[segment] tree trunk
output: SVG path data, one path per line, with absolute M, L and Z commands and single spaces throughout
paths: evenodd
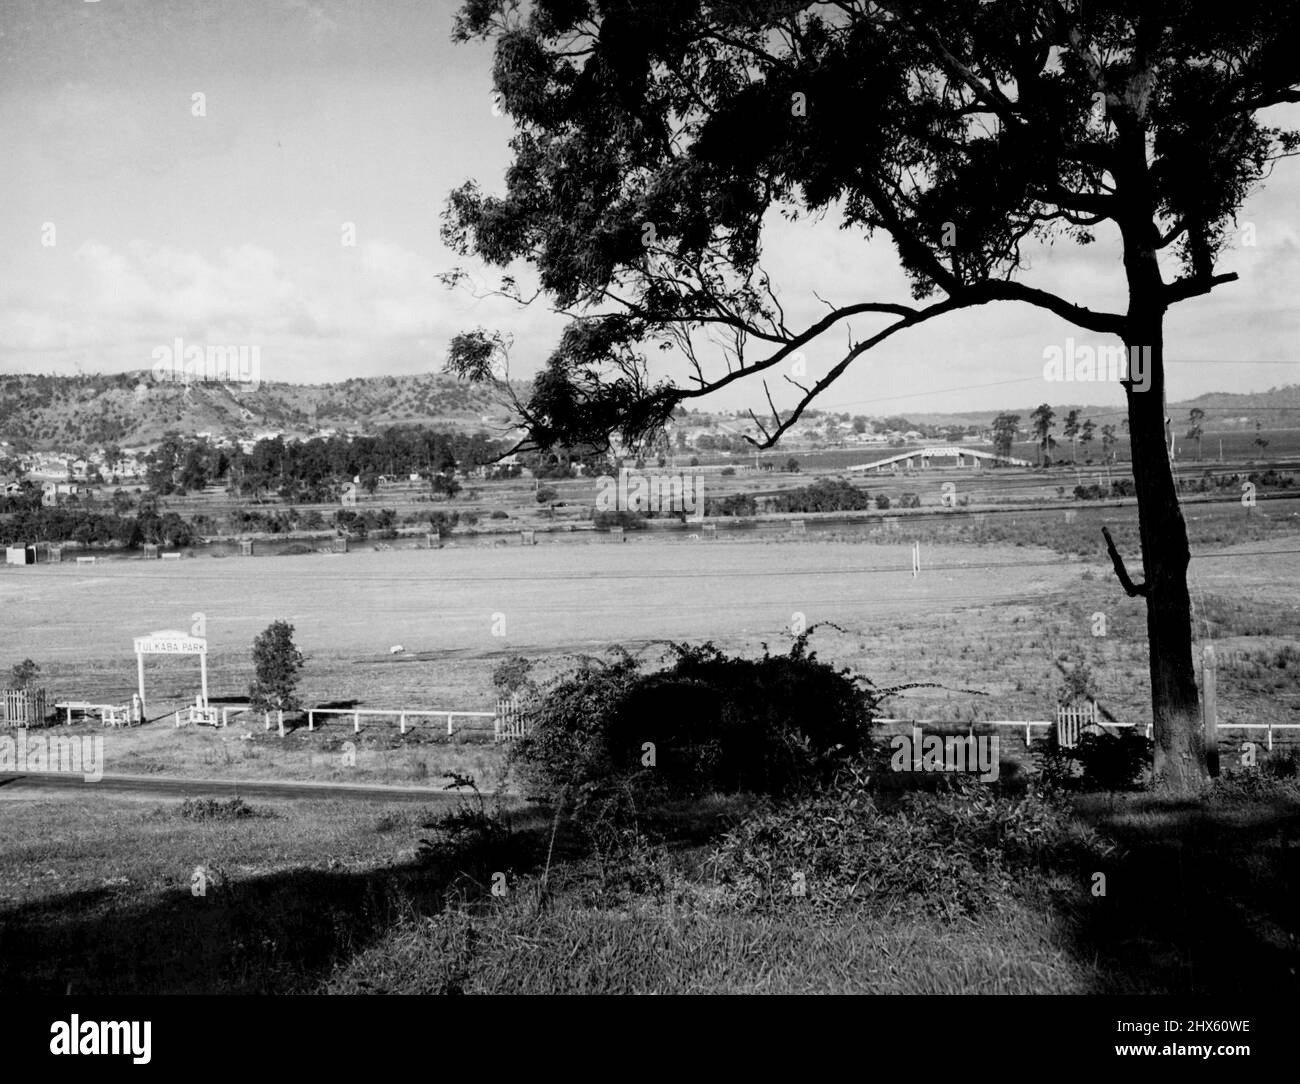
M 1133 471 L 1138 501 L 1140 534 L 1145 579 L 1156 776 L 1162 785 L 1178 793 L 1196 792 L 1207 778 L 1206 756 L 1192 656 L 1191 609 L 1186 575 L 1190 557 L 1186 526 L 1178 501 L 1164 433 L 1163 307 L 1156 303 L 1143 312 L 1140 305 L 1130 309 L 1130 329 L 1125 338 L 1132 363 L 1133 351 L 1150 351 L 1143 364 L 1150 383 L 1126 386 Z

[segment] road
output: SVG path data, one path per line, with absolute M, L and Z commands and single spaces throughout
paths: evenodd
M 77 773 L 0 773 L 0 797 L 36 797 L 38 792 L 59 792 L 78 791 L 78 797 L 94 794 L 163 798 L 224 797 L 365 801 L 374 802 L 414 802 L 451 806 L 471 794 L 464 791 L 446 791 L 441 789 L 360 784 L 337 784 L 291 781 L 244 781 L 125 775 L 105 775 L 96 782 L 87 782 Z M 518 798 L 508 797 L 503 800 L 510 805 L 521 804 Z

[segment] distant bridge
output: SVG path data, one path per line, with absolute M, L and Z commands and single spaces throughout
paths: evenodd
M 954 446 L 932 446 L 909 452 L 901 453 L 875 462 L 848 467 L 850 471 L 879 471 L 887 467 L 896 470 L 899 463 L 906 463 L 908 469 L 915 467 L 918 459 L 922 469 L 928 469 L 932 458 L 954 458 L 958 467 L 964 467 L 968 456 L 973 467 L 980 468 L 983 461 L 1027 467 L 1034 465 L 1028 461 L 1007 456 L 1001 456 L 979 450 Z

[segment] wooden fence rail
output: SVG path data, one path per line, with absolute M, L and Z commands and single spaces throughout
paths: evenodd
M 436 717 L 447 716 L 447 736 L 453 736 L 455 718 L 494 718 L 496 713 L 490 712 L 453 710 L 395 709 L 336 709 L 312 708 L 307 711 L 309 731 L 314 729 L 316 715 L 334 715 L 351 716 L 353 720 L 354 733 L 359 733 L 361 716 L 398 716 L 401 733 L 405 735 L 408 717 Z

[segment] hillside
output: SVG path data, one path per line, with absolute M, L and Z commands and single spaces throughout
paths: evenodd
M 256 391 L 217 383 L 176 384 L 156 382 L 147 371 L 116 374 L 66 376 L 0 375 L 0 439 L 33 450 L 64 450 L 81 444 L 91 449 L 111 443 L 129 447 L 157 443 L 166 431 L 247 437 L 259 431 L 274 430 L 304 436 L 319 429 L 366 431 L 395 423 L 428 424 L 455 430 L 497 429 L 507 417 L 494 394 L 439 374 L 358 378 L 339 383 L 318 385 L 262 384 Z
M 1244 393 L 1216 392 L 1169 404 L 1169 413 L 1177 425 L 1184 425 L 1191 409 L 1195 407 L 1205 411 L 1207 429 L 1226 430 L 1252 428 L 1257 420 L 1265 428 L 1287 428 L 1300 425 L 1300 385 L 1286 385 L 1266 392 Z M 987 410 L 957 413 L 941 413 L 905 412 L 910 420 L 920 425 L 970 425 L 988 426 L 1000 411 Z M 1105 406 L 1091 405 L 1045 396 L 1057 414 L 1057 425 L 1069 409 L 1078 409 L 1082 417 L 1106 417 L 1113 421 L 1121 416 L 1114 405 Z M 1005 410 L 1020 417 L 1025 425 L 1037 404 L 1022 405 Z

